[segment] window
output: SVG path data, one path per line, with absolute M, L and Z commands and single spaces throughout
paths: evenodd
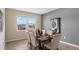
M 35 17 L 32 17 L 32 15 L 29 19 L 28 24 L 29 22 L 29 27 L 35 28 Z
M 20 30 L 26 30 L 26 18 L 23 16 L 19 16 L 17 19 L 17 29 Z

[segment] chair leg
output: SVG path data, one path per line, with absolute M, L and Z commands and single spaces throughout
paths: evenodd
M 59 50 L 59 48 L 56 49 Z

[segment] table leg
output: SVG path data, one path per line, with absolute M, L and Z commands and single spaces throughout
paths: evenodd
M 41 49 L 41 41 L 39 39 L 39 49 Z

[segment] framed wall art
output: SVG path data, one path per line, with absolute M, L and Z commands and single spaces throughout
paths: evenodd
M 53 34 L 57 33 L 61 33 L 61 18 L 59 17 L 51 19 L 50 18 L 50 22 L 52 27 L 51 29 Z

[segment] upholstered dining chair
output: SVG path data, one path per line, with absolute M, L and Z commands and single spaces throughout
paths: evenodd
M 27 34 L 27 45 L 28 49 L 31 49 L 31 39 L 28 31 Z
M 38 44 L 36 38 L 36 37 L 33 32 L 29 32 L 30 40 L 31 44 L 30 42 L 31 46 L 31 50 L 32 49 L 34 50 L 38 48 Z
M 56 34 L 52 40 L 51 41 L 51 42 L 44 44 L 44 47 L 50 50 L 58 50 L 58 48 L 59 42 L 61 38 L 61 34 Z

